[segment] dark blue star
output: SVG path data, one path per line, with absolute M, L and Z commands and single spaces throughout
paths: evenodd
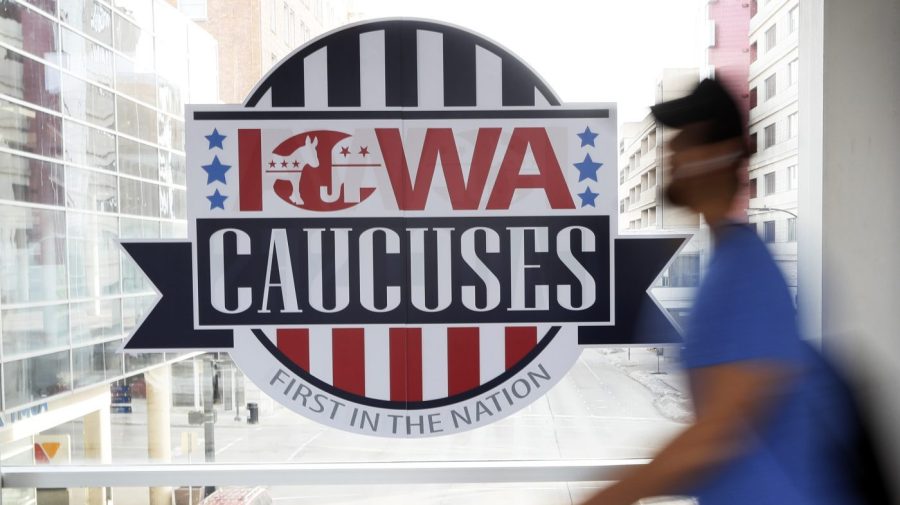
M 590 206 L 595 207 L 595 198 L 600 195 L 591 191 L 590 187 L 587 187 L 583 193 L 576 194 L 581 198 L 581 207 Z
M 217 208 L 224 210 L 224 202 L 228 197 L 220 193 L 217 188 L 213 194 L 206 197 L 210 202 L 210 210 Z
M 226 172 L 232 167 L 229 165 L 225 165 L 220 162 L 217 156 L 215 156 L 211 164 L 202 166 L 202 167 L 208 174 L 207 185 L 217 181 L 228 184 L 225 177 Z
M 589 145 L 595 147 L 594 141 L 598 135 L 598 134 L 592 132 L 589 127 L 586 127 L 584 132 L 576 134 L 581 140 L 581 147 Z
M 212 149 L 216 147 L 223 149 L 223 140 L 228 137 L 221 134 L 215 128 L 210 135 L 205 136 L 209 143 L 208 149 Z
M 604 164 L 595 162 L 591 159 L 590 155 L 586 153 L 585 159 L 581 162 L 573 164 L 579 171 L 579 182 L 588 179 L 595 181 L 598 181 L 597 176 L 597 170 Z

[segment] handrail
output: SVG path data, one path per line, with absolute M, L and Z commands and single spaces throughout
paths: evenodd
M 647 459 L 623 459 L 617 460 L 505 461 L 415 462 L 355 463 L 211 464 L 184 464 L 36 466 L 0 466 L 0 485 L 5 488 L 157 487 L 182 486 L 257 486 L 417 484 L 547 482 L 586 482 L 615 480 L 625 470 L 648 463 Z

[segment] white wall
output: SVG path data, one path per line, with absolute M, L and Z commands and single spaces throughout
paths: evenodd
M 900 409 L 895 385 L 900 366 L 900 176 L 900 60 L 896 55 L 900 44 L 900 2 L 894 0 L 839 1 L 801 0 L 800 153 L 800 305 L 810 329 L 821 332 L 825 347 L 840 350 L 866 381 L 884 430 L 880 441 L 891 449 L 895 468 L 900 467 Z

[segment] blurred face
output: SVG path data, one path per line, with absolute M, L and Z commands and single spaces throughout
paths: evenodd
M 686 126 L 678 133 L 669 144 L 671 152 L 669 163 L 670 168 L 669 183 L 666 189 L 666 196 L 673 204 L 690 208 L 698 212 L 705 212 L 711 205 L 719 206 L 730 203 L 738 188 L 737 167 L 744 155 L 744 147 L 741 138 L 735 138 L 713 143 L 705 143 L 708 123 L 697 123 Z

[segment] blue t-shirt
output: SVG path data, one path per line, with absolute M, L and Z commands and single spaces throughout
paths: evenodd
M 756 429 L 746 451 L 692 489 L 690 493 L 698 498 L 700 505 L 812 505 L 847 503 L 820 480 L 827 477 L 828 469 L 817 462 L 814 452 L 819 442 L 807 399 L 816 392 L 813 380 L 814 357 L 811 348 L 800 339 L 793 302 L 783 277 L 765 245 L 747 225 L 729 224 L 717 230 L 717 244 L 705 278 L 698 291 L 685 333 L 685 343 L 682 357 L 685 366 L 690 369 L 741 361 L 760 361 L 783 365 L 796 375 L 785 387 L 764 423 Z

